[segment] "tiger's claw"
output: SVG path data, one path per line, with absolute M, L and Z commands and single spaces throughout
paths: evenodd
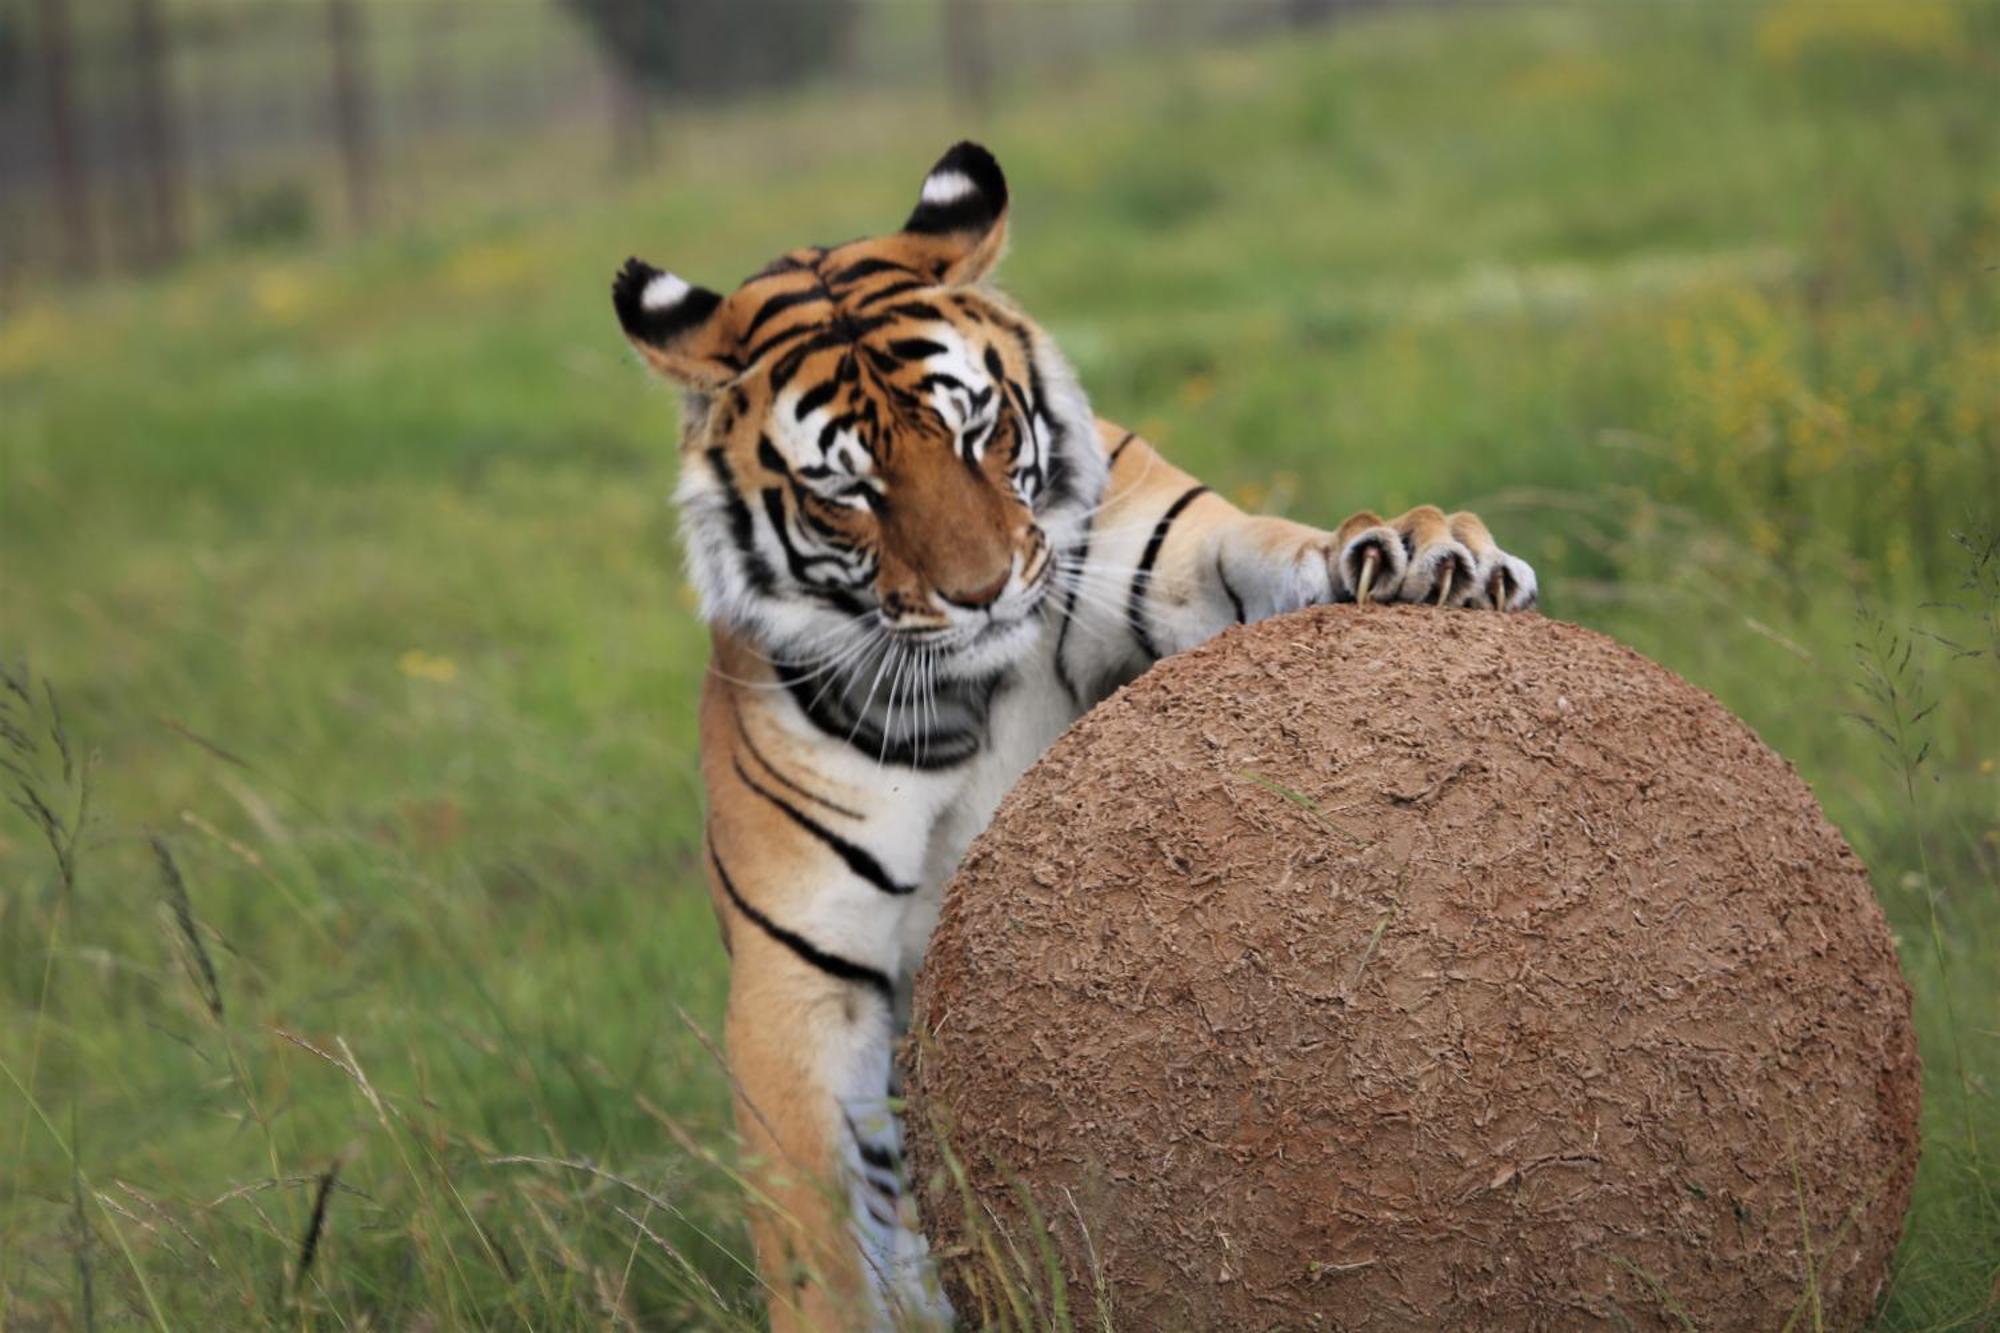
M 1335 599 L 1363 604 L 1394 600 L 1407 566 L 1407 555 L 1402 540 L 1396 532 L 1366 512 L 1352 517 L 1335 535 L 1338 553 L 1331 558 Z
M 1537 586 L 1533 567 L 1500 549 L 1477 516 L 1466 512 L 1449 515 L 1427 504 L 1387 521 L 1364 509 L 1349 517 L 1334 534 L 1330 556 L 1333 601 L 1365 605 L 1401 603 L 1477 609 L 1522 610 L 1536 606 Z
M 1370 600 L 1370 592 L 1380 561 L 1379 551 L 1371 548 L 1365 553 L 1356 591 L 1356 604 L 1367 605 Z

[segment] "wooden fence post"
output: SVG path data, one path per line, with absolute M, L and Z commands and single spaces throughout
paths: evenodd
M 356 230 L 364 230 L 374 219 L 375 152 L 368 112 L 363 28 L 357 0 L 326 0 L 332 61 L 331 95 L 333 124 L 341 156 L 351 221 Z
M 178 118 L 175 114 L 166 40 L 160 17 L 159 0 L 131 0 L 132 45 L 138 113 L 138 137 L 146 186 L 148 219 L 143 247 L 145 260 L 157 264 L 169 262 L 180 254 L 184 241 L 182 201 L 183 187 Z
M 977 117 L 984 117 L 992 104 L 992 60 L 989 45 L 992 38 L 984 0 L 945 0 L 944 23 L 947 69 L 953 92 Z
M 605 79 L 611 134 L 611 165 L 614 175 L 651 166 L 656 149 L 651 91 L 645 85 L 643 76 L 600 41 L 597 45 L 599 66 Z M 631 41 L 643 41 L 648 0 L 613 0 L 612 32 L 628 34 Z
M 74 273 L 87 273 L 96 266 L 94 219 L 91 204 L 88 168 L 76 124 L 67 0 L 39 0 L 38 19 L 46 118 L 65 266 Z

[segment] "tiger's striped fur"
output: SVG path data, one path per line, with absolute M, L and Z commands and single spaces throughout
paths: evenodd
M 927 176 L 914 212 L 898 234 L 785 254 L 726 297 L 631 260 L 613 285 L 620 323 L 643 359 L 685 391 L 679 504 L 690 570 L 714 639 L 700 719 L 709 883 L 733 966 L 725 1034 L 752 1183 L 753 1234 L 777 1330 L 945 1321 L 900 1173 L 900 1132 L 890 1108 L 891 1052 L 900 1008 L 938 912 L 941 886 L 1014 779 L 1075 717 L 1161 656 L 1197 644 L 1226 626 L 1321 602 L 1372 598 L 1512 609 L 1534 604 L 1534 571 L 1497 547 L 1478 518 L 1423 506 L 1388 522 L 1359 512 L 1333 532 L 1238 511 L 1129 432 L 1094 418 L 1073 373 L 1044 333 L 986 282 L 1005 244 L 1008 187 L 986 150 L 960 143 Z

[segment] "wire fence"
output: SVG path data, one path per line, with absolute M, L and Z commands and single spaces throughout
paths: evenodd
M 31 280 L 158 267 L 211 247 L 278 243 L 396 225 L 435 205 L 440 193 L 458 185 L 504 199 L 502 163 L 525 142 L 561 141 L 575 169 L 608 171 L 650 153 L 678 108 L 730 95 L 729 89 L 679 87 L 633 56 L 640 35 L 664 30 L 701 62 L 808 14 L 824 28 L 826 0 L 0 0 L 0 293 Z M 844 0 L 848 15 L 794 79 L 865 87 L 940 86 L 975 104 L 989 97 L 996 81 L 1080 65 L 1132 47 L 1209 41 L 1282 23 L 1316 22 L 1357 0 Z
M 420 205 L 440 147 L 456 142 L 466 163 L 477 161 L 478 150 L 537 126 L 585 121 L 608 104 L 615 72 L 569 15 L 554 4 L 477 0 L 245 0 L 199 5 L 162 0 L 18 0 L 0 36 L 0 281 L 19 280 L 27 268 L 80 273 L 161 265 L 213 243 L 290 241 L 321 230 L 377 227 Z

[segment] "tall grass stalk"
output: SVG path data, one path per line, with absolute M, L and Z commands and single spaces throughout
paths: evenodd
M 1856 610 L 1861 632 L 1855 643 L 1859 689 L 1880 711 L 1850 713 L 1874 734 L 1886 749 L 1885 759 L 1896 775 L 1917 857 L 1932 959 L 1940 979 L 1939 992 L 1958 1090 L 1959 1119 L 1973 1174 L 1988 1209 L 1993 1197 L 1985 1175 L 1977 1126 L 1973 1113 L 1975 1091 L 1967 1061 L 1954 994 L 1952 966 L 1938 912 L 1939 886 L 1933 873 L 1929 850 L 1930 838 L 1918 778 L 1932 752 L 1932 740 L 1920 730 L 1938 708 L 1938 698 L 1927 695 L 1925 677 L 1916 655 L 1921 630 L 1892 628 L 1883 615 L 1864 606 Z

